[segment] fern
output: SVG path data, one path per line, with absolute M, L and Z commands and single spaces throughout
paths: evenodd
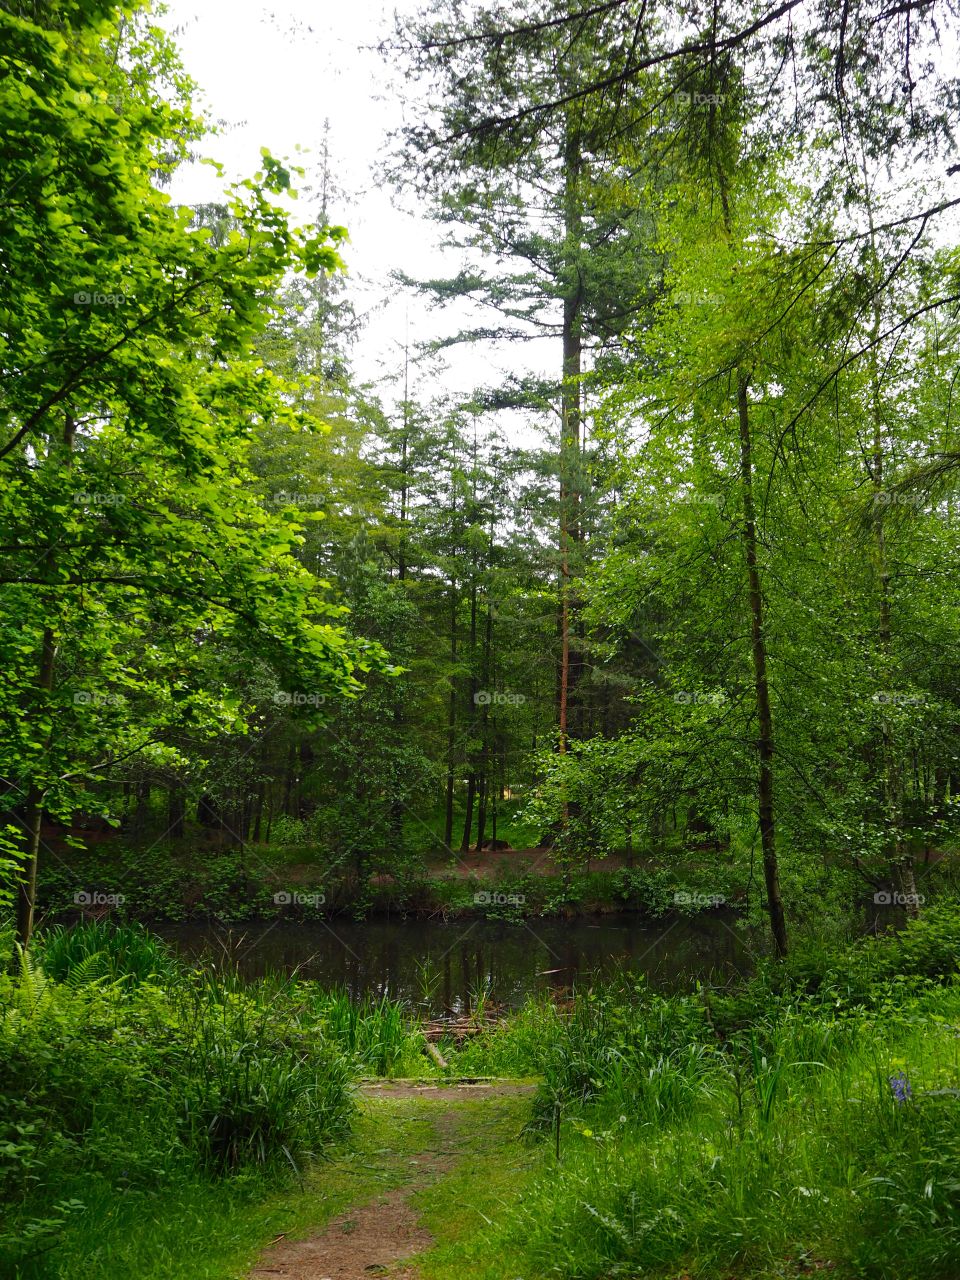
M 116 977 L 111 957 L 106 951 L 97 951 L 81 960 L 70 969 L 66 976 L 66 983 L 71 989 L 76 990 L 82 987 L 102 984 Z

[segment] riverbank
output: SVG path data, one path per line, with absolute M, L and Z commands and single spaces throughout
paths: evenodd
M 362 870 L 314 844 L 224 846 L 219 843 L 161 840 L 135 843 L 114 837 L 92 840 L 84 847 L 71 847 L 43 861 L 38 889 L 38 914 L 49 920 L 105 917 L 154 925 L 190 923 L 236 926 L 370 919 L 560 921 L 632 913 L 651 919 L 732 911 L 755 924 L 763 924 L 764 912 L 747 852 L 711 849 L 667 849 L 659 857 L 619 855 L 563 866 L 548 848 L 486 849 L 452 857 L 435 853 L 365 859 Z M 780 877 L 801 910 L 792 923 L 806 929 L 856 927 L 869 921 L 874 891 L 887 889 L 881 869 L 871 878 L 784 850 Z M 925 902 L 955 891 L 960 883 L 960 855 L 953 851 L 918 855 L 916 878 Z M 885 914 L 882 906 L 871 914 L 880 920 Z

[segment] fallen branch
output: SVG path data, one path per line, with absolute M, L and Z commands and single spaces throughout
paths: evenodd
M 445 1070 L 449 1065 L 433 1042 L 425 1038 L 423 1044 L 424 1050 L 440 1069 Z

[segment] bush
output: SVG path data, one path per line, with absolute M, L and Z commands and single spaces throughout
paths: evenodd
M 144 1191 L 186 1177 L 222 1177 L 250 1167 L 270 1169 L 293 1164 L 346 1130 L 353 1110 L 349 1064 L 321 1023 L 298 1017 L 291 1003 L 207 974 L 172 971 L 161 986 L 148 978 L 166 954 L 135 932 L 99 928 L 54 935 L 43 952 L 51 969 L 60 967 L 67 981 L 59 982 L 26 956 L 18 980 L 0 977 L 0 1197 L 5 1228 L 0 1239 L 0 1274 L 11 1274 L 24 1256 L 43 1247 L 81 1205 L 58 1188 L 101 1182 Z M 94 982 L 92 969 L 121 963 L 128 956 L 135 972 L 105 972 Z
M 204 1166 L 218 1173 L 250 1163 L 268 1164 L 282 1158 L 294 1164 L 295 1154 L 316 1152 L 324 1141 L 343 1130 L 350 1114 L 349 1065 L 317 1026 L 307 1029 L 294 1023 L 284 1025 L 281 1011 L 236 994 L 225 1000 L 203 982 L 179 1020 L 184 1033 L 171 1058 L 176 1064 L 176 1088 L 170 1091 L 170 1102 L 178 1109 L 180 1138 Z
M 670 1119 L 683 1113 L 703 1087 L 705 1068 L 714 1051 L 703 1009 L 692 999 L 661 997 L 650 992 L 642 983 L 622 984 L 577 996 L 568 1016 L 557 1019 L 542 1061 L 543 1080 L 534 1099 L 534 1127 L 549 1127 L 557 1107 L 579 1109 L 599 1099 L 607 1109 L 635 1120 Z

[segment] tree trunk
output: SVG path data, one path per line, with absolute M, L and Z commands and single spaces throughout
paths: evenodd
M 559 539 L 561 580 L 560 623 L 561 655 L 559 689 L 559 750 L 565 752 L 569 735 L 579 736 L 581 727 L 575 699 L 582 672 L 582 653 L 572 642 L 577 630 L 577 604 L 573 584 L 578 567 L 575 562 L 581 537 L 580 518 L 580 468 L 581 390 L 583 339 L 582 307 L 583 289 L 580 266 L 583 231 L 583 214 L 580 184 L 582 162 L 581 139 L 572 118 L 567 119 L 564 143 L 564 277 L 563 284 Z
M 398 545 L 398 579 L 403 582 L 406 577 L 406 543 L 408 496 L 409 403 L 409 344 L 405 345 L 404 379 L 403 430 L 401 446 L 401 461 L 400 470 L 401 474 L 400 505 L 400 533 Z
M 468 776 L 466 800 L 466 809 L 463 833 L 460 849 L 461 854 L 469 851 L 473 820 L 473 812 L 476 789 L 476 776 L 472 771 Z
M 180 784 L 175 783 L 170 786 L 168 794 L 168 835 L 173 839 L 183 839 L 185 832 L 186 800 L 185 791 Z
M 446 849 L 450 852 L 453 836 L 455 777 L 456 711 L 457 695 L 456 665 L 457 653 L 456 608 L 456 585 L 451 581 L 450 612 L 450 657 L 451 669 L 449 685 L 446 757 L 447 761 L 444 833 L 443 842 Z
M 492 833 L 491 838 L 495 845 L 497 840 L 498 824 L 498 809 L 503 787 L 503 778 L 502 761 L 498 755 L 495 783 L 492 791 L 491 818 Z
M 485 837 L 489 788 L 489 701 L 484 701 L 481 712 L 481 759 L 478 812 L 478 824 L 476 848 L 480 851 Z M 488 596 L 487 603 L 484 636 L 483 669 L 483 684 L 489 695 L 492 683 L 491 657 L 492 639 L 492 606 Z
M 776 839 L 773 772 L 774 734 L 767 673 L 767 656 L 764 629 L 764 605 L 758 569 L 756 527 L 753 493 L 752 445 L 747 391 L 749 379 L 741 370 L 738 374 L 738 408 L 740 443 L 740 469 L 744 511 L 742 539 L 747 568 L 755 697 L 758 723 L 758 778 L 757 793 L 762 859 L 766 889 L 768 914 L 777 956 L 782 959 L 787 953 L 787 935 L 780 889 Z
M 488 781 L 485 770 L 485 762 L 479 778 L 478 792 L 477 835 L 475 849 L 479 852 L 482 848 L 486 833 L 488 792 Z
M 476 725 L 476 716 L 478 685 L 476 673 L 477 639 L 477 559 L 474 551 L 471 572 L 470 601 L 470 680 L 469 684 L 470 700 L 469 712 L 471 741 L 468 747 L 468 752 L 470 759 L 470 771 L 468 775 L 467 803 L 463 835 L 461 842 L 461 852 L 469 851 L 473 817 L 473 808 L 476 791 L 475 755 L 472 740 Z M 473 498 L 476 499 L 476 437 L 474 438 L 473 473 Z
M 894 684 L 891 614 L 891 580 L 886 543 L 883 495 L 885 479 L 881 382 L 876 345 L 871 345 L 870 357 L 871 404 L 873 429 L 871 475 L 874 500 L 872 518 L 878 598 L 878 645 L 881 671 L 888 686 Z M 901 759 L 894 737 L 892 719 L 885 703 L 880 710 L 883 763 L 885 817 L 889 827 L 888 855 L 893 880 L 903 896 L 907 914 L 915 918 L 919 913 L 919 900 L 916 886 L 913 853 L 907 846 L 904 828 L 904 785 Z M 877 344 L 881 327 L 880 298 L 874 293 L 870 343 Z M 876 261 L 872 203 L 867 173 L 864 168 L 864 188 L 867 193 L 867 211 L 871 247 Z
M 293 794 L 296 760 L 296 747 L 291 743 L 288 752 L 284 780 L 284 786 L 282 806 L 282 813 L 286 816 L 293 816 L 291 807 Z
M 23 823 L 23 854 L 17 893 L 15 942 L 25 950 L 29 947 L 33 929 L 45 789 L 36 777 L 28 788 Z M 54 629 L 47 625 L 43 631 L 36 689 L 40 706 L 47 702 L 54 689 L 57 651 L 57 643 Z M 59 456 L 63 457 L 65 470 L 71 467 L 76 425 L 69 412 L 65 416 L 61 450 L 52 447 L 53 465 L 59 465 Z M 55 551 L 50 547 L 43 558 L 44 566 L 52 576 L 55 566 Z M 44 737 L 44 756 L 48 756 L 53 740 L 53 725 Z
M 239 832 L 242 843 L 246 843 L 249 838 L 254 808 L 255 794 L 245 789 L 240 816 Z
M 24 820 L 24 836 L 25 848 L 20 880 L 17 890 L 16 943 L 24 949 L 28 947 L 32 936 L 33 928 L 41 831 L 43 792 L 39 787 L 33 786 L 29 789 Z M 47 629 L 44 643 L 46 648 Z
M 455 566 L 459 543 L 460 526 L 458 521 L 457 488 L 451 479 L 451 555 L 453 566 L 450 572 L 449 614 L 450 666 L 446 755 L 447 767 L 445 800 L 444 845 L 447 852 L 452 854 L 456 762 L 455 758 L 456 740 L 458 683 L 457 677 L 458 641 L 458 577 Z M 455 449 L 451 462 L 451 478 L 454 473 L 457 461 Z
M 137 784 L 136 795 L 136 802 L 132 824 L 132 831 L 135 837 L 142 838 L 146 833 L 149 821 L 150 807 L 152 789 L 150 781 L 146 779 L 140 779 Z
M 253 830 L 252 839 L 254 843 L 259 843 L 261 839 L 261 833 L 265 794 L 265 782 L 261 780 L 258 787 Z

